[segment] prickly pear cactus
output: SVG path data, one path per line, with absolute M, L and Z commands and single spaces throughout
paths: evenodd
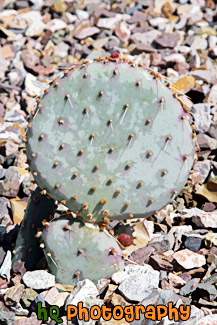
M 60 216 L 60 217 L 51 221 L 49 225 L 46 226 L 42 233 L 41 241 L 42 241 L 41 247 L 43 247 L 50 271 L 55 275 L 57 282 L 62 283 L 76 285 L 78 281 L 88 278 L 95 283 L 102 278 L 108 277 L 118 270 L 123 270 L 124 266 L 121 250 L 115 239 L 105 230 L 103 231 L 99 231 L 99 227 L 89 223 L 84 224 L 78 221 L 70 220 Z
M 49 89 L 45 90 L 44 96 L 38 100 L 37 110 L 27 133 L 27 153 L 31 171 L 44 194 L 48 193 L 53 198 L 64 203 L 67 207 L 85 220 L 89 220 L 93 222 L 101 220 L 106 214 L 111 219 L 124 219 L 132 217 L 148 217 L 172 201 L 185 184 L 194 160 L 195 145 L 187 114 L 179 100 L 173 95 L 169 84 L 165 85 L 156 75 L 150 73 L 140 65 L 136 65 L 123 59 L 104 58 L 100 59 L 96 58 L 94 62 L 86 62 L 82 65 L 65 72 L 65 77 L 59 80 L 54 80 Z
M 37 262 L 43 257 L 43 253 L 39 247 L 39 238 L 37 238 L 37 233 L 40 233 L 40 229 L 44 228 L 42 227 L 42 221 L 49 221 L 51 215 L 53 215 L 55 208 L 55 202 L 53 199 L 49 199 L 45 196 L 40 193 L 41 189 L 37 188 L 31 197 L 28 203 L 24 218 L 21 225 L 16 242 L 13 259 L 13 266 L 20 261 L 18 260 L 25 262 L 25 266 L 27 270 L 35 270 Z

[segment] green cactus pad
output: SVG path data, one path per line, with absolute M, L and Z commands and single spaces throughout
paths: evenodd
M 44 220 L 49 221 L 51 215 L 53 215 L 55 208 L 55 202 L 53 199 L 49 199 L 44 195 L 40 194 L 40 188 L 37 188 L 31 197 L 26 208 L 25 215 L 20 228 L 16 242 L 15 249 L 15 253 L 13 257 L 13 265 L 16 265 L 20 260 L 24 262 L 26 269 L 30 271 L 35 269 L 38 262 L 44 255 L 39 247 L 39 239 L 34 236 L 37 234 L 39 228 L 42 228 L 42 221 Z
M 125 219 L 131 217 L 142 218 L 148 217 L 172 201 L 185 184 L 188 178 L 194 158 L 195 146 L 187 114 L 180 103 L 173 95 L 172 91 L 159 79 L 152 75 L 144 68 L 122 60 L 106 59 L 88 63 L 67 72 L 64 77 L 58 81 L 54 81 L 38 104 L 37 110 L 27 134 L 27 155 L 31 170 L 35 175 L 36 182 L 53 198 L 64 203 L 71 211 L 76 212 L 85 220 L 91 217 L 92 222 L 102 220 L 106 214 L 111 219 Z
M 99 279 L 109 277 L 115 272 L 124 268 L 124 263 L 121 250 L 115 239 L 106 230 L 102 231 L 99 231 L 99 227 L 92 224 L 86 223 L 84 224 L 75 220 L 68 220 L 66 217 L 60 217 L 51 221 L 43 231 L 41 239 L 45 245 L 43 249 L 48 263 L 48 267 L 53 275 L 55 275 L 57 282 L 67 284 L 76 285 L 78 281 L 88 278 L 96 284 Z

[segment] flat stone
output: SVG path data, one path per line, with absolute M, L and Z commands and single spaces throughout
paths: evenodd
M 46 25 L 46 29 L 50 30 L 53 33 L 57 31 L 57 30 L 61 30 L 66 28 L 67 26 L 67 24 L 61 19 L 53 19 L 49 21 Z
M 125 22 L 121 22 L 116 26 L 115 31 L 115 33 L 119 39 L 123 42 L 125 42 L 129 40 L 131 33 L 131 32 L 128 26 Z
M 43 90 L 43 89 L 37 80 L 37 78 L 33 75 L 29 73 L 27 73 L 25 80 L 25 90 L 29 96 L 35 97 L 36 96 L 40 96 L 42 94 Z
M 152 273 L 140 274 L 133 275 L 123 281 L 119 286 L 119 290 L 123 295 L 125 298 L 131 301 L 141 301 L 147 297 L 152 291 L 154 289 L 158 288 L 159 282 L 159 272 L 157 271 L 152 271 Z
M 192 235 L 193 236 L 190 236 L 186 239 L 184 243 L 185 247 L 191 251 L 196 252 L 198 252 L 200 250 L 202 242 L 202 238 L 197 237 Z
M 173 283 L 171 284 L 175 287 L 179 287 L 178 288 L 186 284 L 186 281 L 179 276 L 174 274 L 170 272 L 168 276 L 168 279 L 170 283 Z
M 114 17 L 106 18 L 100 18 L 97 23 L 97 27 L 102 28 L 108 29 L 112 29 L 112 31 L 121 20 L 122 19 L 122 15 L 118 14 Z
M 21 297 L 24 291 L 24 287 L 25 288 L 23 284 L 18 284 L 14 286 L 9 288 L 9 289 L 6 293 L 4 297 L 5 304 L 8 306 L 12 306 L 17 304 L 18 303 L 19 303 Z
M 217 325 L 217 314 L 211 314 L 213 315 L 209 315 L 202 318 L 194 324 L 197 325 Z
M 86 279 L 82 281 L 79 281 L 77 285 L 74 289 L 70 294 L 66 301 L 66 303 L 65 305 L 67 309 L 67 305 L 74 304 L 72 305 L 77 305 L 78 302 L 83 301 L 87 298 L 85 297 L 92 297 L 96 298 L 97 294 L 98 296 L 98 291 L 95 285 L 91 280 L 87 279 Z
M 147 264 L 141 266 L 139 265 L 130 264 L 126 266 L 124 270 L 126 274 L 130 275 L 128 276 L 139 274 L 146 274 L 152 272 L 153 272 L 153 268 L 149 265 Z
M 195 279 L 193 279 L 189 281 L 181 288 L 179 294 L 180 292 L 180 295 L 186 296 L 190 294 L 196 289 L 198 285 L 198 281 Z
M 59 307 L 62 307 L 64 304 L 66 299 L 69 295 L 69 293 L 67 292 L 59 292 L 55 286 L 48 291 L 44 297 L 45 302 L 46 302 L 50 305 L 55 305 Z
M 5 325 L 5 324 L 9 325 L 14 324 L 15 317 L 15 313 L 14 312 L 9 310 L 4 304 L 1 300 L 0 302 L 0 323 Z
M 0 181 L 0 195 L 11 197 L 16 197 L 18 193 L 20 186 L 24 178 L 24 175 L 21 174 L 19 169 L 18 168 L 14 166 L 10 166 L 6 171 L 4 180 Z
M 173 270 L 173 265 L 166 260 L 162 259 L 159 255 L 152 255 L 150 258 L 149 264 L 156 270 L 165 270 L 169 271 Z
M 55 276 L 43 270 L 39 270 L 35 271 L 29 271 L 25 273 L 23 277 L 23 281 L 27 287 L 37 290 L 47 289 L 54 286 L 55 284 Z
M 173 86 L 180 91 L 180 92 L 185 93 L 189 92 L 194 86 L 195 85 L 195 81 L 194 77 L 190 76 L 185 76 L 181 78 L 177 81 L 178 82 L 173 83 Z
M 8 250 L 0 269 L 0 275 L 2 278 L 6 278 L 9 283 L 10 280 L 10 273 L 12 265 L 11 256 L 11 251 Z
M 217 120 L 214 122 L 212 122 L 210 127 L 209 131 L 208 131 L 210 136 L 215 139 L 217 140 Z
M 174 258 L 183 268 L 188 269 L 198 268 L 206 264 L 206 260 L 204 256 L 193 252 L 187 249 L 184 249 L 177 252 L 175 252 L 173 256 Z
M 164 48 L 174 48 L 177 44 L 179 40 L 179 35 L 175 33 L 163 33 L 155 39 L 155 42 L 159 45 Z
M 194 104 L 191 110 L 194 117 L 195 122 L 195 126 L 198 131 L 204 133 L 208 131 L 210 127 L 211 122 L 210 115 L 210 105 L 201 103 L 199 104 Z
M 131 253 L 131 256 L 130 254 L 129 259 L 138 264 L 141 265 L 145 263 L 149 257 L 155 250 L 153 247 L 147 246 L 138 249 Z
M 26 288 L 23 293 L 21 297 L 21 300 L 22 302 L 26 308 L 30 307 L 31 303 L 35 300 L 38 295 L 38 293 L 32 289 L 30 288 Z
M 215 212 L 206 212 L 206 213 L 201 210 L 201 212 L 195 212 L 192 217 L 192 222 L 198 226 L 200 228 L 217 228 L 217 213 Z
M 92 36 L 99 33 L 100 31 L 100 29 L 96 27 L 89 27 L 85 28 L 80 31 L 73 36 L 80 40 L 85 39 L 88 37 Z
M 118 284 L 122 283 L 125 279 L 129 277 L 130 275 L 128 274 L 124 271 L 119 271 L 112 274 L 112 281 L 116 283 L 117 284 Z
M 199 172 L 200 174 L 200 182 L 198 183 L 202 184 L 204 183 L 209 174 L 211 166 L 210 164 L 210 160 L 205 160 L 201 161 L 197 161 L 194 165 L 194 170 Z
M 215 210 L 216 208 L 215 204 L 211 202 L 205 202 L 202 207 L 202 210 L 206 212 L 211 212 Z

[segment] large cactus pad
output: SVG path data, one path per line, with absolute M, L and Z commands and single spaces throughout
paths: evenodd
M 88 278 L 95 283 L 103 277 L 109 277 L 115 272 L 124 268 L 124 262 L 122 258 L 122 252 L 116 241 L 106 230 L 100 232 L 98 226 L 86 223 L 85 225 L 78 221 L 59 216 L 59 218 L 53 219 L 49 225 L 47 225 L 43 231 L 41 240 L 44 242 L 44 251 L 50 271 L 55 275 L 57 282 L 68 284 L 76 285 L 78 281 Z
M 64 78 L 54 81 L 38 104 L 37 110 L 27 134 L 27 153 L 31 170 L 40 187 L 53 198 L 64 203 L 72 211 L 86 219 L 90 218 L 94 221 L 100 221 L 106 214 L 111 219 L 125 219 L 129 217 L 147 217 L 170 202 L 186 183 L 194 158 L 194 142 L 192 138 L 192 131 L 185 111 L 180 103 L 173 95 L 172 91 L 160 80 L 141 67 L 121 59 L 115 60 L 110 58 L 95 61 L 67 71 Z

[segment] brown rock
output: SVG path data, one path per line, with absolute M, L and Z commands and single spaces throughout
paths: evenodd
M 159 45 L 164 48 L 174 48 L 177 44 L 179 40 L 179 35 L 176 33 L 162 33 L 160 36 L 155 39 L 155 42 Z
M 22 284 L 18 284 L 10 288 L 9 289 L 6 293 L 4 297 L 5 304 L 9 306 L 12 306 L 17 304 L 18 303 L 19 303 L 21 297 L 24 291 L 25 286 Z
M 175 287 L 179 287 L 178 288 L 186 284 L 186 281 L 182 278 L 181 277 L 176 275 L 172 273 L 169 273 L 168 278 L 169 282 Z
M 149 264 L 156 270 L 165 270 L 169 271 L 173 270 L 173 265 L 167 261 L 161 258 L 160 255 L 152 255 L 150 258 Z
M 164 15 L 164 16 L 168 18 L 172 16 L 173 12 L 173 9 L 170 3 L 171 2 L 168 2 L 164 3 L 161 9 L 161 10 Z

